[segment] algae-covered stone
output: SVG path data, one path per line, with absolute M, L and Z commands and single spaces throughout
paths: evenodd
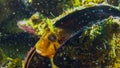
M 83 67 L 83 68 L 87 66 L 91 67 L 89 68 L 98 67 L 105 67 L 107 66 L 111 68 L 112 67 L 114 67 L 114 63 L 115 64 L 117 60 L 116 58 L 120 56 L 116 56 L 119 54 L 115 54 L 120 52 L 118 49 L 116 52 L 116 49 L 117 45 L 120 45 L 116 43 L 116 38 L 117 40 L 119 36 L 118 36 L 120 32 L 120 18 L 118 17 L 114 17 L 110 16 L 109 18 L 92 22 L 89 22 L 89 25 L 85 27 L 79 31 L 75 34 L 60 47 L 57 52 L 54 58 L 54 60 L 55 64 L 59 66 L 60 67 L 68 67 L 72 68 L 79 67 Z

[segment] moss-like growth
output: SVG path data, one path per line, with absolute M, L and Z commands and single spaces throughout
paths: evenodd
M 92 27 L 87 27 L 84 31 L 79 37 L 80 37 L 80 40 L 79 40 L 81 44 L 83 51 L 88 50 L 88 51 L 92 49 L 91 48 L 91 47 L 95 49 L 92 50 L 95 51 L 97 55 L 96 55 L 92 53 L 92 55 L 93 55 L 97 58 L 96 62 L 97 60 L 100 64 L 102 61 L 102 63 L 107 65 L 110 66 L 116 62 L 114 61 L 117 61 L 118 59 L 116 60 L 116 58 L 120 56 L 117 56 L 118 54 L 116 56 L 116 52 L 119 53 L 120 52 L 119 48 L 120 50 L 119 46 L 120 44 L 118 43 L 119 39 L 120 39 L 118 35 L 120 32 L 120 21 L 119 21 L 120 19 L 118 18 L 116 19 L 112 17 L 109 17 L 109 18 L 101 22 L 96 23 L 98 24 L 93 24 Z M 83 56 L 85 55 L 80 55 Z M 86 58 L 87 60 L 87 55 Z M 89 51 L 91 52 L 93 51 L 91 51 Z M 93 62 L 95 62 L 94 60 Z
M 20 58 L 17 58 L 13 59 L 5 55 L 1 48 L 0 49 L 0 67 L 11 68 L 21 68 L 22 66 L 22 60 L 21 62 Z

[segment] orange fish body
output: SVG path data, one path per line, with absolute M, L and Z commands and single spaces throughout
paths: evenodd
M 54 34 L 48 33 L 46 33 L 46 34 L 42 36 L 38 42 L 37 42 L 35 46 L 36 46 L 36 49 L 37 53 L 38 53 L 43 56 L 51 58 L 53 57 L 56 51 L 56 48 L 57 50 L 60 46 L 60 44 L 58 42 L 57 38 L 55 38 L 57 36 L 54 36 L 54 38 L 52 38 L 52 35 L 51 37 L 49 36 Z

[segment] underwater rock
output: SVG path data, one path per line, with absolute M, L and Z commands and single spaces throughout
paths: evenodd
M 104 65 L 110 65 L 115 62 L 113 62 L 116 56 L 114 51 L 115 49 L 115 44 L 111 42 L 114 40 L 113 38 L 114 38 L 112 34 L 115 32 L 113 31 L 118 31 L 120 23 L 119 22 L 120 11 L 110 6 L 106 6 L 102 5 L 101 6 L 97 6 L 88 8 L 78 11 L 72 13 L 67 16 L 64 17 L 57 22 L 61 22 L 56 24 L 61 27 L 59 28 L 64 28 L 64 29 L 76 31 L 66 42 L 62 44 L 62 45 L 57 51 L 54 57 L 54 62 L 58 67 L 63 68 L 80 68 L 85 68 L 89 66 L 92 67 L 101 66 L 99 67 L 104 67 Z M 108 25 L 106 22 L 108 21 L 109 23 L 114 22 L 114 24 L 116 20 L 118 20 L 116 24 L 111 25 L 112 27 L 113 28 L 106 27 L 106 23 Z M 116 19 L 114 21 L 110 20 L 109 19 L 110 16 L 117 17 L 118 17 L 117 19 L 115 18 L 112 19 Z M 82 13 L 87 13 L 84 15 L 82 15 Z M 108 20 L 106 19 L 107 17 L 108 19 Z M 97 22 L 97 27 L 96 25 Z M 77 27 L 78 25 L 79 27 Z M 78 30 L 76 29 L 78 28 Z M 107 32 L 108 30 L 108 34 Z M 111 39 L 112 41 L 110 41 Z M 102 23 L 104 24 L 101 24 Z
M 96 23 L 100 23 L 100 24 L 95 24 L 95 21 L 92 26 L 89 26 L 85 29 L 85 28 L 81 30 L 71 37 L 69 40 L 66 41 L 60 48 L 57 50 L 56 55 L 55 54 L 54 61 L 57 66 L 61 68 L 65 67 L 64 68 L 68 68 L 69 67 L 69 68 L 79 68 L 79 67 L 85 68 L 86 66 L 94 67 L 94 66 L 104 66 L 102 64 L 104 64 L 105 62 L 106 66 L 107 66 L 107 64 L 113 64 L 114 62 L 113 61 L 115 59 L 116 56 L 114 51 L 115 51 L 116 44 L 111 41 L 114 41 L 114 39 L 113 40 L 114 37 L 113 34 L 114 34 L 114 29 L 119 32 L 119 33 L 120 29 L 119 29 L 120 23 L 118 22 L 118 23 L 114 23 L 111 25 L 111 24 L 107 24 L 107 21 L 106 20 L 102 22 L 99 21 L 99 22 L 96 22 Z M 101 23 L 103 23 L 102 25 Z M 116 34 L 117 32 L 115 32 Z M 120 20 L 120 18 L 119 19 Z M 118 25 L 118 27 L 117 26 Z M 110 26 L 112 26 L 110 27 Z M 115 25 L 116 25 L 116 26 Z M 115 27 L 114 26 L 115 26 Z M 118 45 L 119 45 L 119 44 Z M 109 55 L 110 54 L 110 55 Z
M 114 7 L 107 5 L 99 5 L 92 7 L 83 9 L 81 10 L 77 10 L 74 12 L 64 17 L 57 21 L 54 25 L 56 27 L 61 28 L 65 30 L 68 30 L 76 32 L 77 31 L 81 29 L 79 28 L 83 28 L 83 26 L 85 26 L 89 24 L 89 22 L 100 20 L 107 18 L 112 15 L 113 16 L 120 16 L 119 10 L 114 8 Z

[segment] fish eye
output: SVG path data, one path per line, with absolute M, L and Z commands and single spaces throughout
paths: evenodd
M 32 19 L 32 22 L 35 24 L 37 24 L 41 22 L 41 20 L 39 19 Z
M 48 37 L 49 40 L 53 42 L 55 42 L 57 38 L 54 34 L 50 34 Z

